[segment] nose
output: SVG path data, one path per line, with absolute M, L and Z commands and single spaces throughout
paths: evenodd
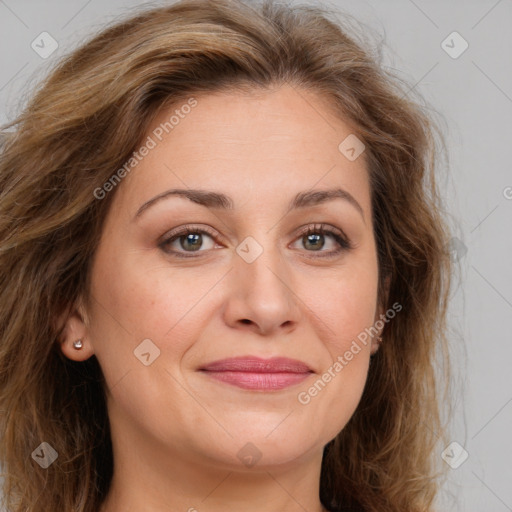
M 234 268 L 230 275 L 229 290 L 224 313 L 226 324 L 233 328 L 249 330 L 262 335 L 280 334 L 289 333 L 296 329 L 300 316 L 299 299 L 297 292 L 293 289 L 294 285 L 290 271 L 277 252 L 265 248 L 260 256 L 250 263 L 235 253 L 233 261 Z

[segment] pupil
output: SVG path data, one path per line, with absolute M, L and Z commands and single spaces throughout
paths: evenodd
M 195 242 L 197 246 L 198 249 L 201 245 L 201 239 L 202 235 L 200 234 L 190 234 L 185 237 L 186 241 L 185 243 L 187 244 L 190 242 Z M 181 243 L 183 249 L 187 249 L 188 248 Z M 194 249 L 194 245 L 188 247 Z
M 306 236 L 306 237 L 308 240 L 308 242 L 312 239 L 317 242 L 318 242 L 322 235 L 312 234 Z M 323 244 L 319 245 L 315 245 L 312 247 L 317 249 L 323 247 Z

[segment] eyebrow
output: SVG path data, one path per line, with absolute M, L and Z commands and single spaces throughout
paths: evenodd
M 196 189 L 171 189 L 160 194 L 145 202 L 138 210 L 133 220 L 136 220 L 146 210 L 151 206 L 160 201 L 172 197 L 183 197 L 195 203 L 208 208 L 229 210 L 234 208 L 234 203 L 231 198 L 222 193 L 211 191 Z M 289 204 L 289 210 L 304 208 L 319 205 L 335 199 L 341 199 L 346 201 L 357 209 L 366 223 L 363 209 L 354 197 L 347 191 L 340 188 L 335 189 L 302 191 L 293 198 Z

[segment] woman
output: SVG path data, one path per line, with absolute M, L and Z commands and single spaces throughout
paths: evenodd
M 106 29 L 60 63 L 4 137 L 1 156 L 0 267 L 1 276 L 0 361 L 1 454 L 6 511 L 216 511 L 234 507 L 246 511 L 431 511 L 442 474 L 440 452 L 446 443 L 434 354 L 445 347 L 445 315 L 449 286 L 448 231 L 443 219 L 435 177 L 435 127 L 419 106 L 406 99 L 394 80 L 374 62 L 367 51 L 318 8 L 292 8 L 268 2 L 261 6 L 223 0 L 184 0 L 169 7 L 152 9 Z

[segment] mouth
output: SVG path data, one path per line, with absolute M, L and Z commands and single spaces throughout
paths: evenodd
M 291 386 L 300 383 L 314 373 L 312 369 L 303 362 L 288 358 L 278 357 L 267 359 L 263 359 L 253 356 L 248 356 L 219 360 L 202 367 L 198 370 L 212 378 L 225 383 L 245 389 L 265 391 L 277 391 Z

